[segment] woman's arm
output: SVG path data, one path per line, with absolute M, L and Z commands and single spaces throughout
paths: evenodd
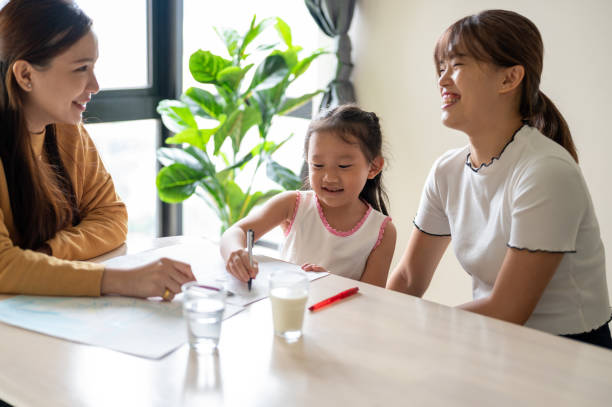
M 463 304 L 460 308 L 473 312 L 522 325 L 528 320 L 561 261 L 564 253 L 555 253 L 539 251 L 533 252 L 511 248 L 508 248 L 501 268 L 495 283 L 491 296 Z
M 420 297 L 424 294 L 430 283 L 434 273 L 443 255 L 451 240 L 450 236 L 438 236 L 430 235 L 415 228 L 411 234 L 408 244 L 400 262 L 390 275 L 386 287 L 393 290 Z
M 296 203 L 296 194 L 300 193 L 296 191 L 288 191 L 277 195 L 264 204 L 261 209 L 255 210 L 250 214 L 225 231 L 221 238 L 220 247 L 221 254 L 226 264 L 226 269 L 233 275 L 240 280 L 245 282 L 257 275 L 258 271 L 256 263 L 252 268 L 250 265 L 248 255 L 245 249 L 246 245 L 246 234 L 249 229 L 254 230 L 254 242 L 270 230 L 286 221 L 290 221 L 293 215 Z
M 84 260 L 95 257 L 116 248 L 125 241 L 127 233 L 127 209 L 116 193 L 111 176 L 106 170 L 91 139 L 84 129 L 71 126 L 58 126 L 58 141 L 65 167 L 72 180 L 81 216 L 80 223 L 57 232 L 55 236 L 45 243 L 51 248 L 51 254 L 56 257 L 69 260 Z M 76 131 L 80 129 L 81 134 L 67 134 Z M 75 140 L 65 140 L 71 137 Z
M 380 243 L 370 254 L 367 260 L 364 272 L 361 277 L 360 281 L 372 284 L 381 287 L 385 287 L 390 266 L 394 253 L 396 242 L 396 229 L 392 222 L 388 221 L 384 228 L 384 233 Z

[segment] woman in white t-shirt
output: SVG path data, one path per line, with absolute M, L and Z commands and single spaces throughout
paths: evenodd
M 414 222 L 417 229 L 413 231 L 401 262 L 389 277 L 386 287 L 417 296 L 423 295 L 443 254 L 452 238 L 455 253 L 462 266 L 473 278 L 473 300 L 459 307 L 466 310 L 610 348 L 612 343 L 608 326 L 611 313 L 606 281 L 604 251 L 597 222 L 589 192 L 577 162 L 577 154 L 566 122 L 553 104 L 539 89 L 543 60 L 543 44 L 538 29 L 530 20 L 516 13 L 502 10 L 489 10 L 459 20 L 445 31 L 435 47 L 434 59 L 439 72 L 439 88 L 442 99 L 442 123 L 467 134 L 470 145 L 446 153 L 436 161 L 428 177 Z

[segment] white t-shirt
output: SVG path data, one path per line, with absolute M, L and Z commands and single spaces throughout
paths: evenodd
M 597 221 L 588 189 L 579 167 L 564 148 L 532 127 L 523 126 L 506 146 L 500 155 L 478 169 L 471 167 L 468 147 L 449 151 L 437 160 L 428 177 L 414 223 L 424 233 L 452 236 L 453 247 L 460 264 L 473 278 L 473 298 L 478 299 L 490 296 L 508 247 L 532 251 L 565 252 L 563 259 L 528 321 L 524 325 L 555 334 L 572 334 L 592 331 L 610 320 L 611 313 L 606 280 L 604 250 Z
M 349 231 L 339 231 L 330 226 L 313 191 L 297 191 L 296 196 L 296 205 L 290 226 L 285 230 L 286 240 L 281 250 L 281 259 L 300 265 L 307 263 L 317 264 L 324 267 L 331 273 L 352 279 L 359 280 L 364 272 L 367 260 L 372 251 L 381 243 L 385 227 L 391 218 L 375 210 L 369 205 L 361 220 Z

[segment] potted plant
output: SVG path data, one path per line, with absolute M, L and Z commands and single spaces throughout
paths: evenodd
M 163 166 L 157 175 L 156 184 L 160 199 L 169 203 L 180 203 L 194 194 L 201 197 L 220 219 L 222 232 L 249 213 L 254 206 L 260 204 L 281 191 L 300 188 L 301 180 L 296 174 L 273 159 L 273 155 L 292 135 L 279 142 L 271 141 L 268 136 L 275 116 L 283 115 L 300 106 L 322 91 L 318 90 L 295 98 L 286 96 L 287 88 L 308 69 L 312 61 L 326 52 L 318 50 L 300 59 L 301 47 L 293 45 L 290 27 L 280 18 L 268 18 L 257 23 L 254 16 L 248 29 L 243 36 L 233 29 L 215 29 L 227 48 L 229 59 L 201 50 L 192 54 L 189 61 L 189 69 L 195 80 L 205 86 L 188 88 L 179 100 L 162 100 L 156 108 L 165 126 L 175 134 L 165 142 L 176 147 L 163 147 L 158 150 L 158 159 Z M 264 191 L 254 190 L 253 183 L 256 173 L 265 166 L 268 177 L 278 184 L 280 188 Z M 271 45 L 261 45 L 254 49 L 254 41 L 267 27 L 275 27 L 282 43 Z M 250 129 L 256 129 L 259 136 L 255 145 L 243 145 L 244 137 Z M 245 171 L 251 171 L 250 183 L 239 185 L 236 176 Z M 256 67 L 250 61 L 253 56 L 262 52 L 268 53 Z M 201 119 L 209 119 L 204 126 Z

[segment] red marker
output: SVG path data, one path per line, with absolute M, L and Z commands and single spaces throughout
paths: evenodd
M 355 294 L 358 292 L 359 288 L 358 287 L 354 287 L 347 290 L 341 292 L 331 297 L 317 303 L 307 308 L 311 311 L 315 311 L 321 308 L 340 300 Z

